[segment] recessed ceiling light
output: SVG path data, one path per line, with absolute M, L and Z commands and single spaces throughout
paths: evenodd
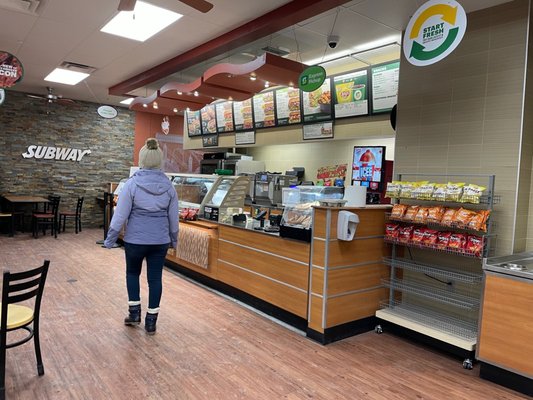
M 266 87 L 264 88 L 269 88 L 270 85 L 268 81 L 266 81 L 264 85 Z
M 178 96 L 179 95 L 180 95 L 184 94 L 180 91 L 177 91 Z
M 194 93 L 193 93 L 195 97 L 198 97 L 199 95 L 198 91 L 194 91 Z
M 254 75 L 251 75 L 250 78 L 250 80 L 254 81 L 258 78 Z
M 154 102 L 153 104 L 153 108 L 156 109 L 158 109 L 158 105 L 157 102 Z
M 143 106 L 142 104 L 143 108 L 147 108 L 148 107 L 147 104 L 143 104 Z
M 168 26 L 183 16 L 182 15 L 150 4 L 142 1 L 137 1 L 133 12 L 121 11 L 100 30 L 107 33 L 143 42 Z
M 89 74 L 59 68 L 56 69 L 43 79 L 47 81 L 59 83 L 70 85 L 75 85 L 81 81 L 89 76 Z
M 127 99 L 126 99 L 120 102 L 122 104 L 129 105 L 133 102 L 134 98 L 129 98 Z
M 174 113 L 178 113 L 179 110 L 176 108 L 174 108 L 173 111 Z

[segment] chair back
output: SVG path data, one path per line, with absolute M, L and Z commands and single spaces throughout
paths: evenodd
M 53 207 L 56 202 L 59 207 L 61 196 L 53 195 L 48 195 L 48 197 L 49 203 L 45 203 L 44 212 L 47 213 L 52 213 L 56 216 L 57 212 L 53 212 Z
M 76 209 L 76 214 L 77 216 L 81 216 L 82 207 L 84 199 L 84 197 L 78 197 Z
M 1 308 L 0 329 L 2 333 L 6 333 L 7 327 L 8 305 L 25 301 L 35 298 L 33 320 L 38 323 L 41 301 L 50 261 L 46 259 L 41 267 L 21 272 L 12 273 L 8 271 L 4 272 L 3 276 L 2 299 Z

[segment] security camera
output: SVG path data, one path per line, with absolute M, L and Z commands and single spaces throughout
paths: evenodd
M 327 38 L 327 42 L 329 47 L 333 49 L 336 48 L 340 39 L 339 36 L 335 35 L 329 35 Z

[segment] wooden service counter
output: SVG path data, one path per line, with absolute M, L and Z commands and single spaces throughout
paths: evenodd
M 389 291 L 381 286 L 381 279 L 389 276 L 389 269 L 380 261 L 390 251 L 383 241 L 386 212 L 390 210 L 390 206 L 370 206 L 361 208 L 341 207 L 314 207 L 312 243 L 281 237 L 277 235 L 208 221 L 180 222 L 180 242 L 177 254 L 169 250 L 167 265 L 190 277 L 253 306 L 264 312 L 305 331 L 307 336 L 324 344 L 375 328 L 374 317 L 380 301 L 387 298 Z M 357 214 L 360 220 L 354 240 L 342 241 L 337 239 L 337 218 L 340 211 L 349 211 Z M 207 258 L 193 259 L 193 255 L 200 252 L 198 240 L 208 247 Z M 192 251 L 183 248 L 195 245 Z

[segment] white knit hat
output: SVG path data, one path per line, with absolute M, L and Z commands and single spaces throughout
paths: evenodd
M 139 153 L 139 167 L 146 169 L 161 169 L 163 161 L 163 153 L 158 144 L 157 140 L 154 138 L 148 138 L 145 143 L 145 144 L 141 149 Z

